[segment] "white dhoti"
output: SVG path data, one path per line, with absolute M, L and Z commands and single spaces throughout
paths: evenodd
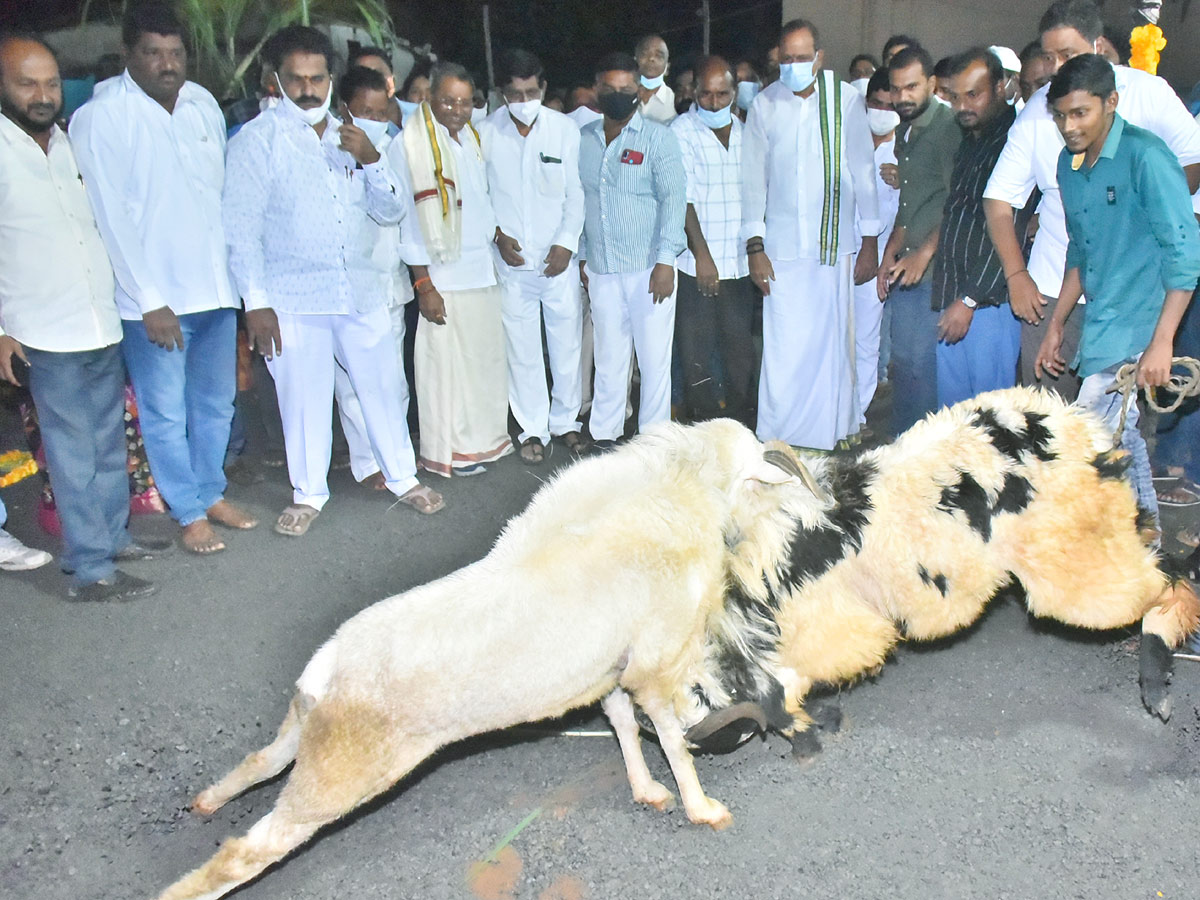
M 471 290 L 441 291 L 446 310 L 445 325 L 435 325 L 423 317 L 418 320 L 414 356 L 420 430 L 420 464 L 426 470 L 449 478 L 454 469 L 494 460 L 512 451 L 512 443 L 507 430 L 508 390 L 504 332 L 501 314 L 501 288 L 497 285 Z
M 508 381 L 508 401 L 520 429 L 519 442 L 535 437 L 547 444 L 552 436 L 580 431 L 579 413 L 582 400 L 581 352 L 582 313 L 578 270 L 570 266 L 555 278 L 546 278 L 540 271 L 505 269 L 501 275 L 502 315 L 507 353 Z M 548 392 L 542 348 L 542 320 L 553 386 Z
M 857 394 L 856 425 L 865 425 L 867 410 L 874 397 L 879 382 L 879 367 L 881 328 L 885 305 L 878 297 L 876 281 L 873 277 L 866 284 L 854 286 L 853 324 Z
M 590 423 L 591 436 L 597 440 L 615 440 L 623 435 L 631 365 L 631 347 L 636 354 L 641 375 L 639 417 L 639 429 L 670 418 L 671 358 L 674 331 L 675 291 L 660 303 L 654 303 L 648 288 L 652 267 L 634 273 L 600 274 L 587 270 L 594 332 L 595 382 Z
M 762 440 L 783 440 L 791 445 L 831 451 L 837 443 L 858 428 L 854 365 L 852 256 L 844 253 L 836 266 L 823 266 L 816 260 L 773 261 L 774 278 L 763 304 L 763 356 L 760 382 L 757 436 Z
M 360 482 L 380 471 L 381 467 L 372 450 L 361 405 L 346 369 L 339 364 L 334 371 L 334 389 L 340 418 L 349 451 L 351 471 L 356 480 Z M 396 304 L 388 307 L 391 334 L 394 344 L 399 376 L 399 403 L 407 418 L 410 399 L 409 389 L 404 371 L 403 348 L 406 330 L 405 321 L 405 305 Z
M 384 474 L 387 488 L 399 497 L 418 484 L 414 454 L 407 425 L 404 381 L 391 331 L 388 310 L 383 306 L 371 312 L 329 315 L 277 314 L 283 351 L 267 364 L 276 385 L 290 477 L 294 490 L 294 502 L 321 509 L 329 498 L 327 481 L 332 445 L 331 405 L 334 395 L 336 371 L 340 365 L 356 395 L 370 452 Z

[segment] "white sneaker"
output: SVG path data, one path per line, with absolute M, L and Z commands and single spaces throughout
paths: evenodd
M 28 547 L 4 530 L 0 528 L 0 570 L 11 571 L 24 571 L 36 569 L 49 563 L 53 558 L 51 554 L 45 551 Z

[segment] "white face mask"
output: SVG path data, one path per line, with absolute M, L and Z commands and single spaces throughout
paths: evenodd
M 868 108 L 867 113 L 868 125 L 873 134 L 877 136 L 884 136 L 895 130 L 901 124 L 899 114 L 891 110 Z
M 801 92 L 807 89 L 815 80 L 815 60 L 801 62 L 785 63 L 780 66 L 780 79 L 792 92 Z
M 642 87 L 648 90 L 655 90 L 663 85 L 665 75 L 661 75 L 654 78 L 649 78 L 643 75 L 639 75 L 639 81 Z
M 506 103 L 511 116 L 521 123 L 526 126 L 532 126 L 538 115 L 542 106 L 541 98 L 514 103 L 510 102 Z
M 488 115 L 488 111 L 486 107 L 480 108 L 473 108 L 471 115 L 470 120 L 473 125 L 478 126 Z
M 850 82 L 851 86 L 858 90 L 862 96 L 866 97 L 868 88 L 870 82 L 870 78 L 861 78 Z
M 327 92 L 326 98 L 320 106 L 310 109 L 304 109 L 298 106 L 285 92 L 277 73 L 276 78 L 281 92 L 280 106 L 289 113 L 299 118 L 310 126 L 314 126 L 326 118 L 330 105 L 332 96 L 332 79 Z
M 386 121 L 379 121 L 359 118 L 352 115 L 351 117 L 353 124 L 365 132 L 373 146 L 377 146 L 383 141 L 387 134 L 387 127 L 389 123 Z
M 259 106 L 260 112 L 264 112 L 274 108 L 280 103 L 279 97 L 275 96 L 265 96 L 260 99 Z

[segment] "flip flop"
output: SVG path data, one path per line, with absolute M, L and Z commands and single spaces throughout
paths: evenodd
M 1170 507 L 1187 507 L 1200 504 L 1200 487 L 1186 478 L 1179 478 L 1174 486 L 1167 488 L 1162 486 L 1155 491 L 1159 505 Z
M 274 529 L 278 534 L 291 537 L 299 537 L 307 533 L 312 522 L 319 514 L 319 510 L 306 505 L 293 504 L 285 508 L 277 519 Z M 290 518 L 294 521 L 294 525 L 290 527 L 284 523 L 285 518 Z
M 1194 524 L 1192 526 L 1183 529 L 1177 533 L 1176 538 L 1180 543 L 1186 546 L 1194 548 L 1200 547 L 1200 525 Z
M 402 503 L 409 506 L 418 512 L 425 515 L 431 515 L 443 509 L 445 505 L 443 496 L 426 485 L 419 484 L 398 498 L 397 502 Z M 424 505 L 419 505 L 419 501 L 423 501 Z
M 520 444 L 519 455 L 522 463 L 528 466 L 534 466 L 541 465 L 545 460 L 545 447 L 540 438 L 536 437 L 531 437 Z

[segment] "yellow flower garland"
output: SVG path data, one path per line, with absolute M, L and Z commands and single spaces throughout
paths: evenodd
M 1130 66 L 1152 74 L 1156 74 L 1161 52 L 1167 44 L 1161 28 L 1153 23 L 1133 28 L 1130 37 L 1130 43 L 1131 51 Z
M 28 452 L 16 450 L 0 454 L 0 484 L 0 488 L 9 486 L 37 473 L 38 469 L 37 463 Z

